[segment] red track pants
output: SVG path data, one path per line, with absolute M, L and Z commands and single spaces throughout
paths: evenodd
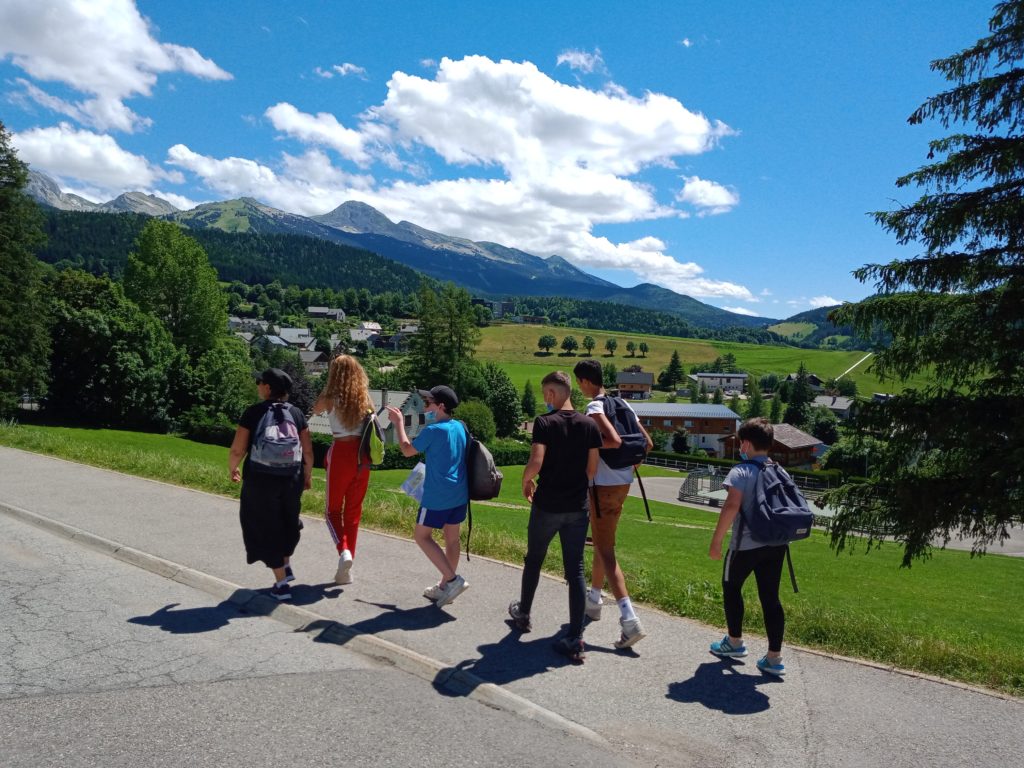
M 361 468 L 358 463 L 359 440 L 334 441 L 326 456 L 325 463 L 327 480 L 325 517 L 327 525 L 339 554 L 346 549 L 354 556 L 363 503 L 369 480 L 369 464 L 365 462 Z

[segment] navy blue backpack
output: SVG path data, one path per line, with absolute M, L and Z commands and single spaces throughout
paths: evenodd
M 740 537 L 744 526 L 750 530 L 751 536 L 757 543 L 769 546 L 787 546 L 786 555 L 794 592 L 798 591 L 788 546 L 789 542 L 809 538 L 814 517 L 805 498 L 788 473 L 777 463 L 768 461 L 763 463 L 751 460 L 746 460 L 740 463 L 753 466 L 758 469 L 755 485 L 755 501 L 749 513 L 741 512 Z

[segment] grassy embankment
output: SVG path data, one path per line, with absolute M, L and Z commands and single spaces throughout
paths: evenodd
M 736 356 L 738 367 L 756 376 L 775 373 L 784 375 L 796 371 L 802 361 L 808 371 L 826 379 L 837 376 L 856 366 L 847 376 L 855 382 L 861 395 L 870 397 L 871 392 L 899 392 L 907 386 L 921 386 L 930 379 L 921 375 L 904 384 L 881 381 L 869 370 L 871 359 L 864 360 L 866 353 L 861 351 L 837 351 L 699 340 L 540 325 L 504 324 L 484 328 L 476 356 L 478 360 L 499 362 L 520 391 L 528 379 L 538 392 L 543 375 L 555 369 L 570 371 L 584 353 L 581 348 L 575 356 L 563 356 L 557 348 L 545 355 L 536 346 L 541 335 L 550 334 L 560 341 L 571 334 L 580 342 L 588 333 L 597 341 L 593 356 L 602 362 L 612 362 L 620 369 L 636 364 L 656 374 L 667 366 L 673 351 L 677 351 L 685 368 L 707 362 L 730 352 Z M 651 348 L 645 358 L 638 351 L 633 358 L 625 351 L 625 344 L 632 339 L 637 345 L 644 340 Z M 608 357 L 604 349 L 605 340 L 614 337 L 619 344 L 614 357 Z
M 1024 612 L 1015 609 L 1024 601 L 1024 560 L 994 555 L 974 559 L 964 552 L 939 551 L 929 560 L 901 570 L 897 546 L 887 545 L 877 552 L 835 555 L 821 533 L 793 547 L 801 593 L 793 595 L 784 583 L 788 641 L 981 685 L 1020 696 L 1024 694 Z M 721 625 L 720 564 L 707 559 L 706 551 L 715 518 L 710 512 L 652 501 L 653 523 L 646 522 L 639 500 L 629 499 L 620 532 L 620 556 L 634 597 L 674 614 L 713 624 L 711 639 Z M 164 436 L 105 430 L 0 426 L 0 443 L 235 497 L 239 489 L 226 478 L 226 449 Z M 520 562 L 524 553 L 527 508 L 519 493 L 521 467 L 508 467 L 500 505 L 475 504 L 473 551 L 511 562 Z M 395 492 L 405 471 L 375 471 L 364 515 L 367 526 L 404 535 L 412 534 L 413 504 Z M 323 502 L 322 470 L 317 481 L 303 499 L 304 512 L 319 515 Z M 749 627 L 755 633 L 763 626 L 752 588 L 748 600 Z M 554 546 L 545 567 L 556 575 L 561 571 Z

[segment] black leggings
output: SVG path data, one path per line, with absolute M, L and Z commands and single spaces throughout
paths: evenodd
M 744 603 L 742 595 L 742 586 L 752 571 L 755 575 L 768 641 L 769 651 L 776 653 L 781 652 L 785 623 L 784 612 L 779 597 L 779 589 L 786 546 L 766 546 L 748 550 L 729 550 L 725 558 L 722 581 L 725 611 L 729 635 L 736 638 L 742 638 L 744 611 Z

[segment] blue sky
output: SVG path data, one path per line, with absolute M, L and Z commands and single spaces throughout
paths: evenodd
M 23 159 L 58 180 L 62 188 L 101 202 L 131 188 L 159 194 L 180 207 L 246 195 L 297 214 L 323 214 L 347 199 L 363 200 L 385 213 L 438 231 L 566 257 L 581 268 L 626 286 L 649 281 L 735 311 L 777 318 L 872 292 L 849 274 L 860 265 L 912 255 L 866 215 L 916 198 L 916 190 L 896 190 L 894 179 L 926 162 L 927 141 L 946 132 L 937 124 L 909 127 L 905 119 L 923 100 L 946 86 L 927 65 L 984 37 L 992 3 L 969 0 L 915 0 L 904 2 L 571 2 L 522 0 L 515 4 L 468 2 L 255 2 L 7 0 L 0 7 L 0 115 Z

